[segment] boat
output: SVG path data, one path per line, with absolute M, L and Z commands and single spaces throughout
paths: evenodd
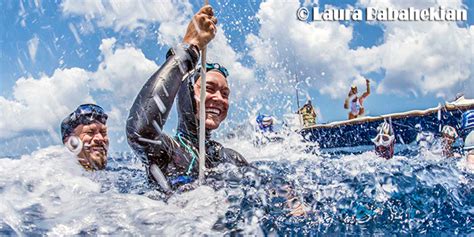
M 415 127 L 418 123 L 424 132 L 432 132 L 435 136 L 439 136 L 442 126 L 447 125 L 453 126 L 459 131 L 462 112 L 474 109 L 474 99 L 467 99 L 461 97 L 453 102 L 447 102 L 443 105 L 439 104 L 437 107 L 424 110 L 415 110 L 399 113 L 388 114 L 379 116 L 370 116 L 349 120 L 333 122 L 326 124 L 320 124 L 300 129 L 299 132 L 306 141 L 317 142 L 321 148 L 358 147 L 359 146 L 372 145 L 371 138 L 375 137 L 377 133 L 376 127 L 384 121 L 391 121 L 396 137 L 396 143 L 407 144 L 413 143 L 416 139 L 418 131 Z

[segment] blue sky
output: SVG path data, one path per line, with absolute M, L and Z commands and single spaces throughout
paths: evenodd
M 352 82 L 362 87 L 365 78 L 372 81 L 372 94 L 365 102 L 367 114 L 372 116 L 415 109 L 434 107 L 440 102 L 452 99 L 457 92 L 464 92 L 468 98 L 474 98 L 473 73 L 473 2 L 452 0 L 398 1 L 339 1 L 321 0 L 316 2 L 280 1 L 210 1 L 219 20 L 219 33 L 209 47 L 209 60 L 221 62 L 229 68 L 231 76 L 232 98 L 230 114 L 224 130 L 251 119 L 256 112 L 269 113 L 281 118 L 284 114 L 296 110 L 295 77 L 299 82 L 300 104 L 310 97 L 319 110 L 319 123 L 346 119 L 347 112 L 342 107 L 344 98 Z M 58 137 L 60 120 L 81 103 L 94 102 L 103 106 L 111 115 L 109 122 L 112 149 L 118 151 L 128 150 L 123 129 L 128 110 L 138 91 L 146 80 L 163 62 L 167 48 L 180 42 L 188 21 L 201 5 L 201 1 L 51 1 L 30 0 L 26 1 L 0 1 L 1 16 L 0 51 L 0 155 L 13 155 L 26 154 L 38 148 L 61 143 Z M 320 11 L 330 5 L 339 8 L 391 7 L 398 8 L 425 8 L 440 5 L 453 8 L 468 9 L 468 22 L 313 22 L 309 23 L 296 20 L 296 9 L 303 6 L 319 6 Z M 174 112 L 164 130 L 173 133 L 176 116 Z

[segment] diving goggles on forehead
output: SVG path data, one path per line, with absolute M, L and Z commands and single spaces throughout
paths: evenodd
M 217 63 L 206 63 L 206 72 L 210 71 L 211 70 L 215 70 L 219 71 L 226 79 L 229 75 L 229 74 L 228 70 L 224 67 Z
M 383 146 L 387 147 L 391 145 L 395 138 L 395 136 L 393 135 L 389 135 L 380 133 L 371 141 L 377 146 Z
M 95 120 L 98 121 L 103 124 L 107 124 L 106 123 L 108 116 L 104 111 L 103 108 L 97 105 L 93 104 L 82 104 L 84 105 L 80 105 L 70 116 L 71 121 L 77 121 L 82 124 L 86 124 L 91 122 Z

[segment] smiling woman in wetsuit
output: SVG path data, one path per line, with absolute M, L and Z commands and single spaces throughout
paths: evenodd
M 211 140 L 211 131 L 218 128 L 220 124 L 226 117 L 228 112 L 230 91 L 227 80 L 228 73 L 225 68 L 216 63 L 207 65 L 205 69 L 207 79 L 205 88 L 200 88 L 199 70 L 194 70 L 200 57 L 199 50 L 205 47 L 215 36 L 217 20 L 214 16 L 212 9 L 208 4 L 197 13 L 189 24 L 182 44 L 168 51 L 166 61 L 157 72 L 155 72 L 140 91 L 130 111 L 126 127 L 128 142 L 136 154 L 140 156 L 147 167 L 149 177 L 160 185 L 163 190 L 169 191 L 196 179 L 198 171 L 198 133 L 199 95 L 201 89 L 206 89 L 205 107 L 206 111 L 206 169 L 213 168 L 222 163 L 232 163 L 238 166 L 244 166 L 248 165 L 247 161 L 237 152 L 229 148 L 225 148 L 218 142 Z M 163 127 L 177 95 L 178 124 L 177 133 L 174 138 L 162 132 Z

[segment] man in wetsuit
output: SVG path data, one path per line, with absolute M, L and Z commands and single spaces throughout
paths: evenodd
M 205 107 L 206 111 L 205 125 L 206 129 L 206 169 L 211 169 L 223 163 L 231 163 L 241 167 L 249 164 L 237 151 L 224 147 L 219 143 L 211 139 L 211 131 L 218 128 L 221 122 L 226 118 L 229 106 L 229 97 L 230 91 L 227 81 L 228 71 L 219 64 L 207 64 L 206 68 L 201 70 L 206 70 L 206 88 L 200 87 L 199 70 L 194 70 L 198 63 L 200 52 L 215 36 L 217 20 L 214 16 L 212 9 L 208 4 L 197 13 L 189 24 L 182 44 L 171 49 L 167 54 L 166 61 L 157 72 L 155 72 L 140 91 L 132 107 L 127 121 L 126 130 L 129 144 L 142 159 L 147 168 L 149 177 L 158 183 L 163 190 L 169 191 L 191 182 L 197 178 L 198 170 L 198 135 L 199 95 L 201 89 L 206 89 Z M 178 124 L 177 133 L 174 137 L 161 132 L 174 101 L 177 96 Z
M 348 120 L 352 119 L 360 117 L 360 116 L 364 115 L 365 111 L 363 104 L 364 100 L 370 95 L 370 82 L 367 78 L 366 81 L 366 92 L 364 92 L 359 98 L 358 94 L 358 90 L 356 85 L 352 85 L 348 95 L 346 99 L 345 98 L 344 107 L 346 109 L 350 109 L 350 111 L 348 114 Z

